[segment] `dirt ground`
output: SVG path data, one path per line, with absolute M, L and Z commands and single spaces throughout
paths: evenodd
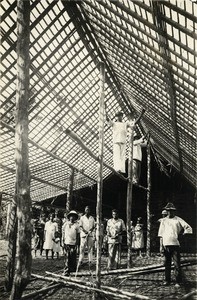
M 107 286 L 115 287 L 121 290 L 132 292 L 138 295 L 148 296 L 152 300 L 156 299 L 159 300 L 184 299 L 197 300 L 196 287 L 197 270 L 196 267 L 196 254 L 183 254 L 182 252 L 181 259 L 182 263 L 193 261 L 190 265 L 184 266 L 182 267 L 183 275 L 183 282 L 180 288 L 176 288 L 174 283 L 172 282 L 170 286 L 163 286 L 164 275 L 164 271 L 158 271 L 154 273 L 135 275 L 130 275 L 125 278 L 122 278 L 125 274 L 102 275 L 101 280 L 101 284 Z M 50 290 L 46 293 L 40 293 L 35 297 L 31 296 L 29 299 L 41 299 L 54 300 L 58 299 L 73 300 L 87 300 L 92 299 L 94 293 L 80 290 L 77 288 L 72 288 L 66 285 L 61 285 L 55 289 Z M 55 256 L 53 260 L 49 257 L 47 261 L 44 253 L 43 256 L 38 255 L 35 258 L 33 254 L 32 274 L 47 276 L 46 271 L 62 275 L 64 264 L 64 259 L 62 254 L 58 260 Z M 9 294 L 5 292 L 3 286 L 6 261 L 6 242 L 1 240 L 0 245 L 0 299 L 5 300 L 9 299 Z M 142 258 L 137 258 L 135 253 L 133 254 L 132 261 L 132 267 L 140 267 L 158 264 L 163 264 L 163 258 L 155 253 L 147 258 L 144 253 Z M 85 257 L 85 263 L 80 270 L 80 272 L 85 272 L 85 275 L 78 278 L 85 282 L 89 282 L 93 284 L 95 280 L 94 272 L 96 267 L 95 260 L 92 266 L 90 268 L 87 262 L 87 257 Z M 29 294 L 42 288 L 49 286 L 50 282 L 39 279 L 32 278 L 32 280 L 27 287 L 23 295 Z M 123 251 L 121 259 L 121 269 L 126 268 L 127 253 Z M 101 262 L 103 271 L 106 271 L 107 260 L 107 256 L 102 256 Z M 119 299 L 108 295 L 100 296 L 100 299 Z M 71 278 L 75 278 L 75 274 L 71 274 Z M 135 297 L 131 299 L 137 299 Z

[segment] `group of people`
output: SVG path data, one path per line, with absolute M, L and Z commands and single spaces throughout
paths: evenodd
M 51 250 L 53 259 L 55 251 L 57 254 L 57 259 L 62 245 L 65 258 L 64 270 L 63 274 L 68 276 L 71 272 L 75 272 L 83 265 L 85 252 L 87 249 L 89 266 L 91 265 L 93 260 L 93 251 L 95 240 L 96 223 L 94 218 L 90 213 L 90 207 L 86 206 L 83 214 L 80 218 L 76 211 L 72 210 L 65 216 L 60 233 L 60 224 L 57 215 L 54 219 L 52 214 L 49 215 L 49 220 L 45 223 L 42 214 L 39 221 L 38 220 L 36 235 L 38 235 L 40 254 L 42 254 L 43 248 L 46 252 L 46 259 L 48 259 L 49 250 Z M 165 285 L 169 285 L 171 281 L 171 268 L 172 258 L 174 263 L 176 286 L 179 286 L 181 280 L 180 251 L 179 234 L 192 234 L 192 227 L 182 219 L 175 215 L 176 208 L 172 203 L 168 203 L 162 212 L 162 218 L 158 220 L 159 224 L 158 236 L 160 239 L 160 252 L 163 253 L 165 261 Z M 124 221 L 120 218 L 116 209 L 112 209 L 112 218 L 108 219 L 105 226 L 101 225 L 101 232 L 103 243 L 106 243 L 105 236 L 107 239 L 107 247 L 108 257 L 107 268 L 108 270 L 120 268 L 121 259 L 121 249 L 123 234 L 126 230 Z M 141 251 L 144 247 L 144 240 L 142 218 L 138 216 L 136 226 L 131 222 L 132 248 L 138 251 L 139 258 L 141 256 Z M 78 263 L 77 260 L 77 254 L 79 254 L 78 259 Z

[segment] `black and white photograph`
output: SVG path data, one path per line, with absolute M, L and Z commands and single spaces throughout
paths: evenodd
M 196 228 L 197 204 L 197 1 L 193 0 L 1 0 L 1 45 L 0 74 L 1 78 L 0 155 L 0 300 L 197 300 L 197 232 Z

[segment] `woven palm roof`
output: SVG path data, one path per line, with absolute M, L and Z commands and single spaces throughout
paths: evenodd
M 100 85 L 99 62 L 104 61 L 106 70 L 105 99 L 108 113 L 112 118 L 120 109 L 124 112 L 125 120 L 131 111 L 137 116 L 144 107 L 146 111 L 138 131 L 141 133 L 150 132 L 153 141 L 152 148 L 158 160 L 172 166 L 186 178 L 191 184 L 195 186 L 196 174 L 196 40 L 197 19 L 194 12 L 197 11 L 197 4 L 192 1 L 181 0 L 159 1 L 144 0 L 134 1 L 129 0 L 105 1 L 94 0 L 74 1 L 44 1 L 31 1 L 30 28 L 30 87 L 29 110 L 29 162 L 31 174 L 31 197 L 33 201 L 40 201 L 66 193 L 71 170 L 74 166 L 74 189 L 90 186 L 97 181 L 97 162 L 73 140 L 60 129 L 68 128 L 78 135 L 95 155 L 98 156 L 98 126 Z M 1 64 L 2 89 L 1 94 L 2 111 L 1 122 L 1 192 L 8 198 L 14 196 L 15 174 L 15 165 L 14 158 L 15 144 L 14 137 L 16 90 L 16 45 L 17 41 L 16 26 L 17 1 L 3 0 L 1 4 L 2 55 Z M 104 142 L 104 161 L 112 167 L 112 137 L 111 128 L 105 123 Z M 105 178 L 112 172 L 105 166 L 102 176 Z

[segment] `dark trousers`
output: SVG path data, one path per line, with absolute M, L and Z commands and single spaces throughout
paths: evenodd
M 65 269 L 63 270 L 69 274 L 71 272 L 75 272 L 76 270 L 77 265 L 76 261 L 77 263 L 77 258 L 76 245 L 70 245 L 64 244 L 65 258 Z
M 174 269 L 175 279 L 176 283 L 180 283 L 182 279 L 181 276 L 180 256 L 180 247 L 178 246 L 166 246 L 164 247 L 165 265 L 165 278 L 166 282 L 170 282 L 171 280 L 171 268 L 172 260 L 173 258 L 174 265 Z

